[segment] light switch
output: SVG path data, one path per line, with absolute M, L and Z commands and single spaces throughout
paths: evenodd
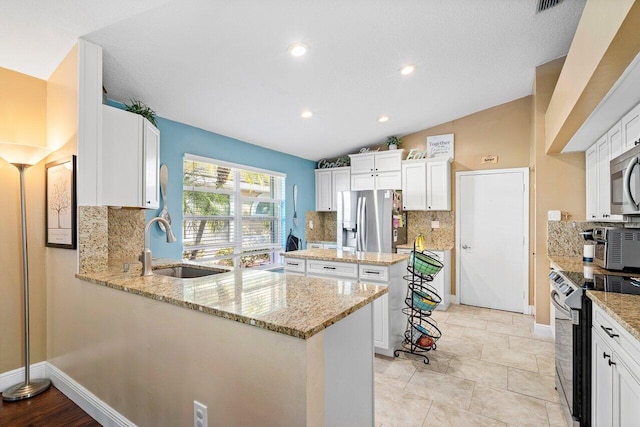
M 309 224 L 309 228 L 312 229 L 314 228 L 313 220 L 312 222 L 310 219 Z
M 433 229 L 440 228 L 439 221 L 431 221 L 431 228 Z

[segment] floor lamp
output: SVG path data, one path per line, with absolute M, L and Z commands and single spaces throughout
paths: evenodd
M 4 401 L 16 401 L 30 398 L 47 390 L 51 384 L 50 379 L 30 379 L 30 356 L 29 323 L 29 291 L 28 268 L 27 234 L 24 177 L 24 171 L 29 167 L 37 163 L 51 152 L 45 147 L 38 147 L 9 143 L 0 143 L 0 157 L 13 165 L 18 169 L 20 177 L 20 191 L 22 234 L 22 260 L 23 272 L 24 312 L 24 382 L 11 386 L 1 394 Z

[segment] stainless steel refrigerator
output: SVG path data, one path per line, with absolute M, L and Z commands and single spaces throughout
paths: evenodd
M 338 249 L 354 251 L 361 251 L 383 253 L 396 253 L 396 245 L 407 243 L 406 215 L 402 211 L 402 204 L 401 193 L 393 190 L 377 190 L 375 191 L 346 191 L 337 193 L 337 243 Z

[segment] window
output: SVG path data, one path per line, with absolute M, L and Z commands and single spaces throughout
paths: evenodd
M 252 168 L 186 154 L 183 165 L 183 258 L 187 260 L 202 261 L 213 261 L 222 265 L 245 267 L 267 267 L 281 264 L 279 253 L 284 250 L 285 206 L 285 174 Z

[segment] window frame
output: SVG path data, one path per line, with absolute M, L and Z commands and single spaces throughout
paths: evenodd
M 272 254 L 272 262 L 267 264 L 248 268 L 265 270 L 281 268 L 283 261 L 280 253 L 285 250 L 286 206 L 286 173 L 249 166 L 197 155 L 185 153 L 182 162 L 182 204 L 182 226 L 184 232 L 186 221 L 202 219 L 207 220 L 228 220 L 233 221 L 233 242 L 228 242 L 220 246 L 220 248 L 233 248 L 233 254 L 228 255 L 208 256 L 200 261 L 218 262 L 223 259 L 232 259 L 234 267 L 240 267 L 242 257 L 249 255 Z M 280 198 L 271 198 L 260 199 L 259 202 L 279 204 L 279 215 L 261 216 L 243 215 L 242 208 L 244 202 L 258 200 L 242 195 L 241 172 L 249 172 L 265 174 L 281 179 L 281 189 L 276 191 L 281 192 Z M 193 161 L 211 164 L 220 167 L 230 168 L 233 174 L 234 190 L 222 190 L 200 189 L 194 186 L 184 185 L 185 165 L 186 161 Z M 226 194 L 233 198 L 233 204 L 231 208 L 234 214 L 228 215 L 187 215 L 184 210 L 184 191 L 221 194 Z M 249 247 L 243 247 L 243 220 L 248 223 L 256 219 L 262 219 L 275 222 L 279 228 L 277 238 L 278 242 L 274 244 L 256 246 L 254 251 Z M 185 240 L 183 235 L 182 246 L 182 258 L 185 259 L 184 254 L 190 250 L 206 248 L 215 248 L 216 245 L 185 246 Z

